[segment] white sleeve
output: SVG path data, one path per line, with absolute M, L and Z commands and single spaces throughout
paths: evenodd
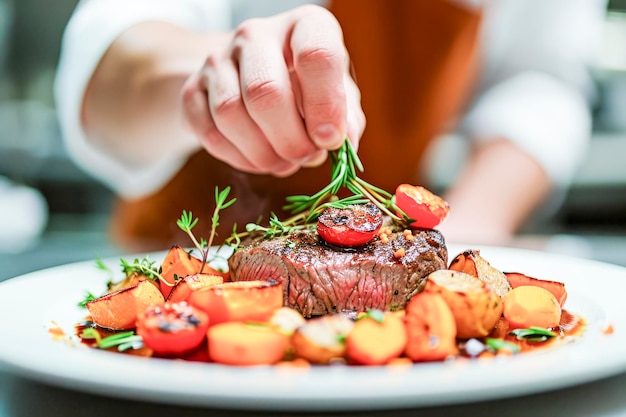
M 482 141 L 504 138 L 511 140 L 533 157 L 541 164 L 556 185 L 564 186 L 570 182 L 585 154 L 591 134 L 592 122 L 590 104 L 593 98 L 593 84 L 588 73 L 588 67 L 592 58 L 606 7 L 605 0 L 500 0 L 488 2 L 482 36 L 484 74 L 480 90 L 461 124 L 461 130 L 474 141 Z
M 231 23 L 230 6 L 228 0 L 81 0 L 70 19 L 64 33 L 61 52 L 55 80 L 54 91 L 60 126 L 68 154 L 84 170 L 107 185 L 121 195 L 136 197 L 148 194 L 158 189 L 177 172 L 185 161 L 167 156 L 147 167 L 130 168 L 94 147 L 87 139 L 81 124 L 80 114 L 84 92 L 93 72 L 111 43 L 124 31 L 135 24 L 151 20 L 165 21 L 195 30 L 217 31 L 229 28 Z

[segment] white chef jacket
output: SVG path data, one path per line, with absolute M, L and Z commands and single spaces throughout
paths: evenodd
M 567 186 L 585 155 L 592 128 L 590 102 L 593 98 L 593 85 L 587 70 L 595 49 L 606 6 L 606 0 L 449 0 L 463 3 L 463 7 L 484 7 L 484 18 L 481 28 L 481 64 L 483 69 L 479 86 L 471 104 L 458 124 L 459 133 L 473 141 L 485 141 L 504 137 L 512 141 L 538 161 L 556 186 Z M 149 20 L 160 20 L 198 31 L 218 31 L 234 27 L 239 22 L 249 17 L 270 15 L 307 2 L 294 0 L 80 0 L 65 30 L 55 85 L 55 94 L 60 124 L 68 153 L 79 166 L 122 196 L 132 198 L 148 195 L 166 184 L 184 164 L 188 155 L 165 155 L 148 166 L 137 167 L 129 166 L 91 145 L 80 122 L 81 104 L 88 81 L 108 47 L 123 31 L 135 24 Z

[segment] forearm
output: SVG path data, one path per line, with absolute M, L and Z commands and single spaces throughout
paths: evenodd
M 531 157 L 511 142 L 506 140 L 497 140 L 480 144 L 470 157 L 468 164 L 446 196 L 451 208 L 450 215 L 442 225 L 441 229 L 450 241 L 468 243 L 505 244 L 549 194 L 552 186 L 549 177 L 540 165 Z
M 184 154 L 200 148 L 196 139 L 184 128 L 180 102 L 180 93 L 182 85 L 191 74 L 199 69 L 211 48 L 219 46 L 226 37 L 221 34 L 203 35 L 191 32 L 163 22 L 147 22 L 131 27 L 115 40 L 103 57 L 90 80 L 84 96 L 81 115 L 83 127 L 89 140 L 96 146 L 127 165 L 144 165 L 164 154 Z

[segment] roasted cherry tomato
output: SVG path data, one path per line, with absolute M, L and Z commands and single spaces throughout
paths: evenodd
M 446 217 L 450 208 L 446 201 L 423 187 L 406 184 L 401 184 L 396 188 L 395 197 L 397 206 L 405 212 L 408 217 L 415 220 L 410 226 L 414 228 L 432 229 L 441 223 Z
M 382 213 L 378 207 L 371 203 L 350 205 L 345 209 L 333 208 L 328 208 L 320 215 L 317 225 L 317 231 L 321 238 L 331 244 L 344 247 L 351 247 L 363 245 L 371 240 L 377 233 L 381 227 L 383 222 L 383 218 Z
M 157 355 L 170 356 L 179 355 L 192 350 L 201 345 L 206 335 L 209 322 L 208 315 L 202 311 L 195 308 L 185 302 L 172 303 L 168 302 L 160 305 L 150 307 L 138 316 L 137 327 L 137 334 L 142 336 L 145 345 L 154 351 Z

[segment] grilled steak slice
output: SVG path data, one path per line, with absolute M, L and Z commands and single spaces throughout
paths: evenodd
M 286 236 L 269 239 L 260 238 L 244 244 L 228 259 L 232 281 L 261 280 L 273 279 L 281 282 L 284 287 L 285 305 L 295 308 L 306 317 L 336 313 L 352 314 L 374 308 L 386 311 L 402 309 L 411 297 L 423 289 L 427 275 L 436 270 L 446 268 L 448 255 L 443 236 L 437 230 L 414 230 L 412 239 L 408 239 L 401 233 L 393 233 L 386 243 L 376 237 L 369 243 L 357 248 L 341 248 L 328 245 L 314 232 L 297 232 Z M 406 253 L 399 257 L 394 255 L 402 247 Z

